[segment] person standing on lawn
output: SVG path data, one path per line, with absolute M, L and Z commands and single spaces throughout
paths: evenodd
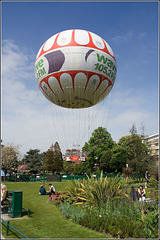
M 145 188 L 147 188 L 147 185 L 149 181 L 149 177 L 148 170 L 146 170 L 145 175 Z

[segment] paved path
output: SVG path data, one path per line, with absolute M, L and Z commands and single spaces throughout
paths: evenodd
M 21 217 L 17 218 L 12 218 L 7 214 L 9 213 L 5 214 L 1 214 L 1 219 L 5 220 L 6 221 L 19 219 L 23 219 Z M 5 239 L 5 238 L 2 234 L 1 232 L 1 239 Z
M 1 239 L 5 239 L 3 235 L 1 233 Z
M 22 217 L 13 218 L 8 215 L 8 213 L 6 214 L 1 214 L 1 219 L 3 219 L 5 221 L 13 220 L 22 219 Z

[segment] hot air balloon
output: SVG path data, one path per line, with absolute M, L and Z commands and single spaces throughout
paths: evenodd
M 75 108 L 75 109 L 92 107 L 103 100 L 108 95 L 112 88 L 115 81 L 117 68 L 116 67 L 116 60 L 113 51 L 106 41 L 99 36 L 91 32 L 84 30 L 75 29 L 73 30 L 67 30 L 56 34 L 49 38 L 41 47 L 36 57 L 35 66 L 35 72 L 36 80 L 41 91 L 48 100 L 57 105 L 66 108 Z

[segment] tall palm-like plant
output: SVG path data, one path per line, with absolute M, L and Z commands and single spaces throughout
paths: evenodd
M 102 172 L 100 176 L 98 179 L 94 179 L 94 177 L 89 178 L 89 176 L 87 180 L 85 179 L 81 180 L 74 180 L 69 184 L 68 189 L 71 195 L 75 200 L 75 204 L 84 204 L 85 202 L 85 205 L 91 208 L 95 207 L 99 207 L 100 208 L 105 203 L 109 201 L 110 199 L 113 200 L 120 198 L 124 194 L 123 191 L 122 184 L 118 175 L 114 178 L 103 177 L 103 173 Z

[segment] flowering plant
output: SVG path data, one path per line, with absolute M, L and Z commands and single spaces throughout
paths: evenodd
M 64 193 L 57 192 L 56 194 L 50 196 L 48 199 L 52 204 L 59 205 L 59 204 L 64 202 L 65 201 L 71 203 L 69 204 L 73 204 L 75 200 L 71 198 L 71 195 L 67 193 L 64 192 Z

